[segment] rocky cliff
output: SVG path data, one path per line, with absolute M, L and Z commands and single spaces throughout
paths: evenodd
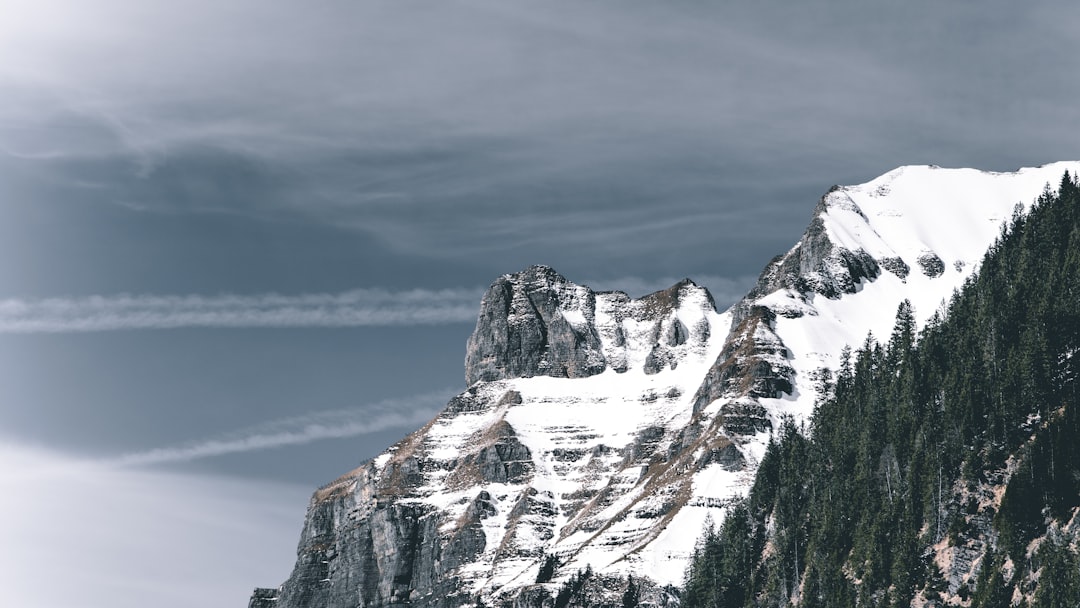
M 1030 200 L 1073 163 L 1003 174 L 906 166 L 863 185 L 834 188 L 816 205 L 808 229 L 793 249 L 768 264 L 754 289 L 730 310 L 718 313 L 708 291 L 688 280 L 636 300 L 621 292 L 596 292 L 540 265 L 498 278 L 485 295 L 466 353 L 467 390 L 454 398 L 435 419 L 370 462 L 317 491 L 311 500 L 292 576 L 279 588 L 256 590 L 249 606 L 278 608 L 413 605 L 445 608 L 483 603 L 520 607 L 565 605 L 617 602 L 632 584 L 643 605 L 671 604 L 698 535 L 708 518 L 718 522 L 731 498 L 744 495 L 773 429 L 784 415 L 804 420 L 812 410 L 816 394 L 815 371 L 835 365 L 844 344 L 859 344 L 869 332 L 886 336 L 899 302 L 909 298 L 923 321 L 970 275 L 1017 201 Z
M 586 286 L 575 285 L 552 269 L 544 266 L 533 266 L 520 273 L 503 276 L 494 282 L 483 298 L 476 329 L 468 340 L 466 352 L 466 379 L 468 384 L 512 378 L 540 376 L 579 378 L 600 374 L 609 368 L 619 373 L 626 372 L 632 364 L 652 375 L 665 367 L 679 364 L 681 347 L 686 344 L 701 346 L 710 338 L 711 327 L 703 316 L 688 328 L 678 314 L 684 290 L 692 292 L 688 297 L 699 299 L 695 305 L 703 312 L 716 312 L 711 294 L 686 279 L 669 288 L 635 300 L 621 292 L 595 292 Z
M 523 603 L 553 601 L 552 582 L 533 588 L 542 562 L 549 554 L 560 560 L 560 574 L 583 570 L 614 545 L 624 544 L 620 557 L 627 559 L 680 498 L 674 485 L 666 498 L 646 491 L 641 481 L 652 467 L 682 453 L 675 441 L 687 441 L 677 404 L 688 397 L 681 387 L 700 376 L 717 353 L 713 334 L 726 332 L 728 318 L 716 312 L 710 293 L 688 280 L 638 300 L 619 292 L 598 292 L 572 283 L 551 269 L 539 266 L 499 278 L 484 296 L 477 326 L 468 344 L 466 372 L 472 386 L 452 401 L 436 419 L 371 462 L 318 491 L 311 502 L 292 577 L 278 590 L 258 590 L 251 606 L 379 606 L 406 603 L 435 606 L 457 606 L 479 600 Z M 587 587 L 595 591 L 611 588 L 622 577 L 598 572 Z M 662 604 L 668 592 L 645 579 L 640 592 Z M 715 457 L 735 470 L 743 466 L 740 454 L 727 442 L 728 452 Z M 668 479 L 655 481 L 650 488 L 675 483 Z

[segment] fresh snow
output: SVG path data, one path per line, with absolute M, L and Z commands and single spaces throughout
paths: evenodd
M 899 256 L 911 267 L 905 280 L 884 269 L 877 279 L 861 284 L 858 292 L 833 300 L 811 294 L 805 301 L 788 290 L 779 290 L 757 301 L 776 310 L 797 309 L 805 314 L 797 318 L 777 317 L 775 330 L 794 356 L 789 362 L 796 371 L 798 396 L 794 399 L 763 400 L 764 405 L 779 414 L 790 414 L 803 421 L 811 414 L 815 394 L 806 379 L 818 367 L 837 368 L 842 347 L 858 348 L 870 332 L 879 342 L 889 339 L 898 307 L 905 298 L 911 302 L 920 328 L 935 312 L 943 311 L 948 299 L 977 269 L 982 258 L 1018 205 L 1026 212 L 1047 184 L 1055 189 L 1065 171 L 1080 172 L 1080 162 L 1061 162 L 1011 173 L 984 172 L 971 169 L 946 169 L 930 166 L 903 166 L 863 185 L 843 187 L 826 195 L 825 225 L 830 239 L 851 250 L 862 249 L 877 259 Z M 935 254 L 944 264 L 944 274 L 933 279 L 925 274 L 917 259 L 926 254 Z

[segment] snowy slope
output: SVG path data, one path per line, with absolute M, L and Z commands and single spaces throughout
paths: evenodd
M 944 169 L 932 166 L 903 166 L 862 185 L 837 188 L 823 198 L 825 224 L 831 240 L 850 250 L 862 249 L 878 260 L 899 256 L 911 269 L 904 279 L 887 270 L 874 280 L 861 283 L 858 293 L 832 299 L 782 288 L 754 301 L 780 312 L 774 329 L 793 354 L 791 362 L 799 379 L 804 379 L 817 367 L 835 368 L 843 345 L 859 346 L 869 331 L 880 340 L 888 339 L 899 303 L 907 298 L 913 305 L 920 326 L 926 322 L 977 268 L 980 261 L 1018 205 L 1026 211 L 1048 183 L 1055 189 L 1065 171 L 1075 174 L 1080 168 L 1079 162 L 1061 162 L 1011 173 L 982 172 L 971 169 Z M 770 411 L 804 417 L 809 414 L 814 398 L 812 388 L 801 381 L 794 397 L 765 401 Z M 787 319 L 782 312 L 796 308 L 804 315 Z M 934 268 L 923 269 L 922 259 L 931 267 L 937 261 L 940 276 Z
M 901 167 L 863 185 L 834 188 L 822 198 L 800 243 L 767 267 L 754 290 L 732 309 L 719 314 L 706 291 L 688 281 L 636 301 L 619 292 L 594 292 L 540 266 L 498 279 L 485 297 L 476 331 L 470 340 L 467 375 L 476 381 L 431 423 L 362 468 L 316 493 L 300 545 L 297 569 L 282 590 L 265 593 L 278 607 L 317 605 L 384 605 L 402 600 L 434 606 L 508 601 L 532 589 L 546 556 L 557 556 L 561 565 L 546 592 L 586 566 L 601 576 L 650 580 L 658 585 L 677 585 L 706 519 L 721 520 L 725 502 L 746 493 L 771 432 L 785 414 L 805 421 L 816 397 L 811 376 L 820 367 L 836 368 L 842 347 L 859 345 L 869 332 L 887 339 L 900 301 L 910 299 L 921 324 L 972 274 L 1017 204 L 1027 208 L 1048 183 L 1056 186 L 1065 170 L 1080 172 L 1080 161 L 1002 173 L 931 167 Z M 406 567 L 378 553 L 404 541 L 416 546 Z M 379 519 L 389 506 L 397 518 L 411 517 L 408 540 Z M 320 588 L 304 582 L 318 575 Z
M 480 486 L 488 492 L 494 512 L 483 521 L 487 550 L 461 572 L 475 594 L 503 591 L 534 583 L 544 554 L 559 555 L 565 576 L 590 564 L 596 571 L 631 571 L 635 568 L 617 562 L 656 533 L 657 514 L 670 497 L 643 484 L 651 458 L 671 444 L 674 435 L 690 423 L 692 390 L 717 356 L 730 323 L 730 314 L 717 314 L 706 291 L 692 283 L 678 286 L 679 306 L 660 316 L 633 313 L 644 306 L 620 293 L 597 293 L 593 319 L 606 360 L 614 363 L 598 375 L 573 379 L 539 376 L 476 383 L 471 398 L 482 405 L 466 413 L 444 412 L 425 433 L 424 448 L 428 461 L 460 462 L 427 476 L 416 500 L 436 506 L 444 513 L 448 532 L 463 515 Z M 491 432 L 505 423 L 531 456 L 527 479 L 485 484 L 459 484 L 454 476 L 461 473 L 460 455 L 475 453 L 492 445 Z M 657 337 L 670 353 L 669 365 L 657 373 L 648 373 L 647 358 L 656 350 Z M 680 578 L 686 553 L 680 549 L 676 560 L 663 560 L 663 565 L 673 567 L 664 580 Z M 559 311 L 573 325 L 585 325 L 585 312 L 579 309 Z M 675 322 L 688 329 L 685 342 L 672 339 Z M 521 502 L 544 505 L 530 513 L 514 515 Z

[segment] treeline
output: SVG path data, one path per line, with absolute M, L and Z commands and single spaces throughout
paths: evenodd
M 910 304 L 901 304 L 893 331 L 884 345 L 870 337 L 853 352 L 847 352 L 835 377 L 823 371 L 817 380 L 823 395 L 806 430 L 787 420 L 769 445 L 748 498 L 731 508 L 722 526 L 705 532 L 687 574 L 683 604 L 689 608 L 779 607 L 794 604 L 816 608 L 909 607 L 918 594 L 934 605 L 950 587 L 930 548 L 941 542 L 957 545 L 979 538 L 983 566 L 973 582 L 952 590 L 974 608 L 1003 608 L 1018 603 L 1033 608 L 1080 607 L 1080 559 L 1060 529 L 1080 504 L 1080 250 L 1080 184 L 1066 172 L 1056 193 L 1047 188 L 1026 216 L 1018 208 L 972 278 L 951 298 L 945 316 L 935 315 L 918 337 Z M 997 512 L 988 491 L 1009 479 Z M 1034 539 L 1043 539 L 1037 550 L 1029 550 Z

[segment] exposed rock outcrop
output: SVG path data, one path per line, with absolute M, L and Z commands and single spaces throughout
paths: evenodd
M 533 266 L 522 272 L 501 277 L 492 284 L 483 298 L 476 328 L 468 341 L 466 355 L 466 382 L 471 385 L 476 382 L 541 375 L 576 378 L 601 373 L 606 367 L 595 325 L 596 295 L 590 288 L 572 284 L 552 269 L 544 266 Z
M 770 309 L 762 306 L 752 306 L 730 334 L 720 355 L 708 372 L 694 397 L 693 404 L 695 414 L 712 402 L 722 398 L 728 399 L 734 409 L 728 412 L 734 422 L 730 428 L 739 434 L 752 434 L 770 427 L 767 417 L 754 422 L 746 418 L 753 410 L 765 415 L 760 405 L 756 408 L 739 399 L 774 398 L 793 391 L 794 372 L 787 360 L 791 355 L 771 326 L 776 316 Z M 741 422 L 735 423 L 737 417 Z
M 571 283 L 550 268 L 536 267 L 498 279 L 485 296 L 478 325 L 468 344 L 467 373 L 472 387 L 454 398 L 433 421 L 394 446 L 386 454 L 318 491 L 311 502 L 293 573 L 279 590 L 257 590 L 251 606 L 283 608 L 409 605 L 448 608 L 473 602 L 478 593 L 507 604 L 549 605 L 558 589 L 550 586 L 542 593 L 520 583 L 534 577 L 546 551 L 557 550 L 568 575 L 587 566 L 590 547 L 623 544 L 625 556 L 657 533 L 685 501 L 690 479 L 664 467 L 678 459 L 741 468 L 744 463 L 734 444 L 682 435 L 663 412 L 690 397 L 681 387 L 647 382 L 630 394 L 640 409 L 626 410 L 625 397 L 583 403 L 574 407 L 607 412 L 576 421 L 545 420 L 537 408 L 558 408 L 581 401 L 573 392 L 557 398 L 526 393 L 519 381 L 537 376 L 589 378 L 608 370 L 622 374 L 635 370 L 636 383 L 691 364 L 703 370 L 716 352 L 709 350 L 714 329 L 727 326 L 707 291 L 688 280 L 636 300 L 620 292 L 598 292 Z M 654 421 L 627 435 L 605 436 L 612 415 Z M 643 597 L 669 597 L 652 583 L 643 583 Z M 532 412 L 523 416 L 531 443 L 524 441 L 515 421 L 524 409 Z M 671 446 L 682 439 L 695 443 L 685 454 Z M 648 410 L 655 410 L 655 418 L 641 418 Z M 615 581 L 609 574 L 595 580 Z
M 452 577 L 447 575 L 484 549 L 484 538 L 476 523 L 482 510 L 473 508 L 473 514 L 447 533 L 438 531 L 439 520 L 431 506 L 393 499 L 397 489 L 384 486 L 373 465 L 369 464 L 316 493 L 311 502 L 297 551 L 297 561 L 291 576 L 275 594 L 261 589 L 252 600 L 252 606 L 386 606 L 407 603 L 435 606 L 456 606 L 462 603 Z
M 709 340 L 711 328 L 705 317 L 716 310 L 709 291 L 686 279 L 667 289 L 634 300 L 623 292 L 595 292 L 587 286 L 575 285 L 547 266 L 533 266 L 519 273 L 506 275 L 495 281 L 484 296 L 476 327 L 467 344 L 466 361 L 466 380 L 468 384 L 514 378 L 541 376 L 580 378 L 598 374 L 610 368 L 620 373 L 638 365 L 649 374 L 676 367 L 687 349 L 700 348 Z M 692 310 L 680 313 L 688 305 Z
M 945 270 L 945 265 L 941 258 L 932 252 L 927 252 L 919 257 L 917 261 L 922 270 L 923 274 L 931 278 L 936 278 L 941 276 Z
M 851 212 L 865 218 L 861 209 L 837 187 L 819 201 L 809 226 L 800 240 L 792 250 L 774 259 L 763 272 L 758 282 L 744 300 L 748 302 L 781 289 L 789 289 L 805 294 L 816 293 L 830 299 L 836 299 L 846 293 L 854 293 L 861 280 L 873 280 L 880 275 L 881 266 L 873 256 L 862 249 L 850 249 L 838 244 L 830 237 L 825 216 L 833 209 Z M 889 257 L 884 265 L 898 274 L 903 273 L 906 266 L 902 259 Z

